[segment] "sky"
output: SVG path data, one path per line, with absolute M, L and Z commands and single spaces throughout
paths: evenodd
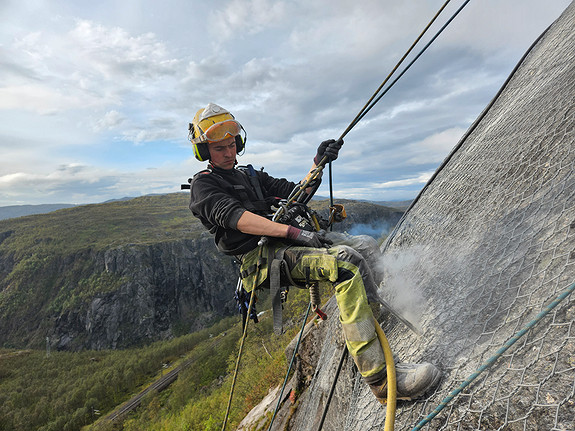
M 320 141 L 339 137 L 441 6 L 445 0 L 222 0 L 132 0 L 114 1 L 0 0 L 0 206 L 55 203 L 84 204 L 147 194 L 180 192 L 180 185 L 207 165 L 194 159 L 187 128 L 196 111 L 211 102 L 228 109 L 248 132 L 246 150 L 237 162 L 264 169 L 271 175 L 297 181 L 307 174 Z M 489 103 L 529 46 L 568 6 L 571 0 L 472 0 L 378 104 L 347 134 L 338 159 L 332 165 L 334 199 L 405 200 L 414 198 L 485 106 Z M 464 1 L 452 0 L 406 62 L 405 66 Z M 317 194 L 329 195 L 327 176 Z

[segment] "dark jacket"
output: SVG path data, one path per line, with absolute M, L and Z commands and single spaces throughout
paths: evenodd
M 243 233 L 237 230 L 237 222 L 246 210 L 264 216 L 271 215 L 270 198 L 274 197 L 287 198 L 297 184 L 284 179 L 276 179 L 262 171 L 253 171 L 259 182 L 263 200 L 258 198 L 257 192 L 246 169 L 237 168 L 226 170 L 209 166 L 209 169 L 197 173 L 192 180 L 190 210 L 215 237 L 215 242 L 219 250 L 228 255 L 238 255 L 247 253 L 256 247 L 260 237 Z

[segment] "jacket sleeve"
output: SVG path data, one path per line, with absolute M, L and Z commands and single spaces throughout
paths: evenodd
M 222 227 L 226 229 L 237 229 L 237 223 L 242 214 L 247 210 L 241 204 L 241 202 L 232 196 L 219 184 L 207 175 L 198 174 L 193 180 L 191 184 L 191 196 L 190 209 L 194 215 L 201 220 L 203 224 L 211 230 L 217 227 Z

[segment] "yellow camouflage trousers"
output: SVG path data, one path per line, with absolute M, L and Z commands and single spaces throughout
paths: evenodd
M 371 377 L 382 372 L 385 367 L 384 355 L 375 330 L 373 314 L 367 299 L 365 283 L 372 283 L 371 290 L 375 285 L 369 267 L 360 253 L 346 245 L 336 245 L 329 248 L 315 248 L 296 246 L 291 246 L 285 250 L 284 257 L 292 279 L 298 283 L 305 284 L 307 269 L 309 267 L 309 280 L 333 285 L 339 310 L 339 318 L 342 325 L 347 347 L 363 377 Z M 242 280 L 244 288 L 249 291 L 256 286 L 266 285 L 268 274 L 268 258 L 271 248 L 272 253 L 287 245 L 280 242 L 272 242 L 264 245 L 261 255 L 263 259 L 256 281 L 256 272 L 247 271 L 256 265 L 259 255 L 259 247 L 243 256 L 242 261 L 242 271 L 245 276 Z

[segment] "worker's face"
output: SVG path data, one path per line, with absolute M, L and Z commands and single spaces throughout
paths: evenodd
M 209 144 L 210 160 L 212 165 L 219 168 L 228 170 L 234 167 L 236 159 L 236 143 L 234 137 L 230 137 L 220 141 Z

